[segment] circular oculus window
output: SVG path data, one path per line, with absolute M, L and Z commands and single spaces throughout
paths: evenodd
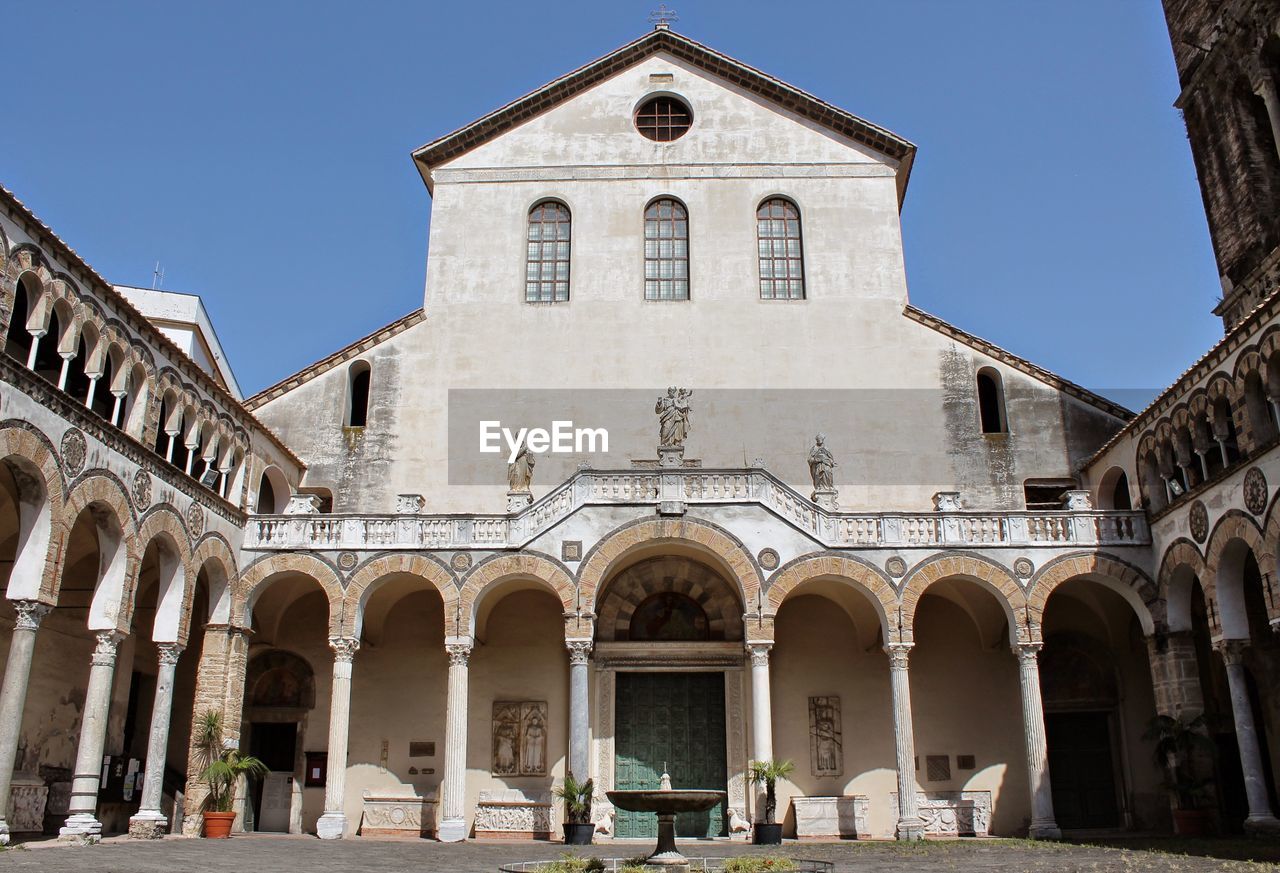
M 637 130 L 648 139 L 659 142 L 668 142 L 676 140 L 688 132 L 692 124 L 692 112 L 688 105 L 676 98 L 668 96 L 661 96 L 645 101 L 636 111 L 634 120 Z

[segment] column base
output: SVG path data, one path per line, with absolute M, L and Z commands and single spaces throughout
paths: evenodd
M 78 813 L 70 816 L 59 830 L 59 839 L 74 842 L 96 842 L 101 839 L 102 823 L 89 813 Z
M 341 839 L 345 836 L 347 818 L 343 812 L 326 812 L 318 819 L 316 827 L 319 838 L 328 840 Z
M 914 819 L 899 819 L 896 828 L 895 835 L 897 840 L 902 841 L 908 841 L 923 840 L 925 836 L 925 826 L 923 820 L 916 818 Z
M 1270 815 L 1249 816 L 1243 823 L 1245 833 L 1251 836 L 1264 836 L 1271 837 L 1280 836 L 1280 819 Z
M 457 842 L 464 841 L 467 836 L 467 825 L 465 819 L 445 819 L 438 824 L 437 831 L 437 836 L 440 842 Z
M 169 823 L 162 813 L 156 810 L 144 810 L 133 816 L 129 820 L 128 836 L 132 839 L 161 839 L 168 833 Z
M 1029 828 L 1028 837 L 1034 840 L 1060 840 L 1062 837 L 1061 829 L 1057 826 L 1056 822 L 1051 821 L 1047 822 L 1032 822 Z

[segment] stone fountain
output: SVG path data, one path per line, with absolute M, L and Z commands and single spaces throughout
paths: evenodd
M 687 871 L 689 867 L 688 859 L 677 850 L 675 840 L 675 818 L 678 813 L 708 811 L 727 796 L 723 791 L 706 790 L 672 789 L 669 773 L 663 772 L 659 789 L 623 790 L 606 791 L 606 796 L 613 805 L 624 810 L 656 813 L 658 820 L 658 833 L 655 851 L 645 862 L 649 865 L 667 867 L 674 871 Z

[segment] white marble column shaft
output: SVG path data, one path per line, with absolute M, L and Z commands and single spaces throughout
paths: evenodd
M 1032 815 L 1028 835 L 1033 839 L 1059 839 L 1062 832 L 1057 825 L 1054 813 L 1047 754 L 1047 745 L 1038 667 L 1038 654 L 1044 644 L 1038 643 L 1020 643 L 1012 646 L 1019 663 L 1023 727 Z
M 102 825 L 96 818 L 97 803 L 114 673 L 119 643 L 124 639 L 124 635 L 116 631 L 101 631 L 96 634 L 96 646 L 92 657 L 74 771 L 69 807 L 70 814 L 60 832 L 62 837 L 95 839 L 101 835 Z
M 1231 704 L 1249 811 L 1244 824 L 1247 831 L 1261 831 L 1274 832 L 1280 830 L 1280 823 L 1271 810 L 1261 752 L 1249 694 L 1243 656 L 1249 641 L 1229 639 L 1218 642 L 1215 646 L 1223 657 L 1227 674 Z
M 19 600 L 12 602 L 17 614 L 0 693 L 0 845 L 8 844 L 9 840 L 8 818 L 11 784 L 19 740 L 37 630 L 41 622 L 52 608 L 46 604 L 32 600 Z
M 770 673 L 769 658 L 773 642 L 748 642 L 747 647 L 751 661 L 752 719 L 752 760 L 766 762 L 773 759 Z
M 924 825 L 919 815 L 915 773 L 915 755 L 908 665 L 911 643 L 889 643 L 884 648 L 889 657 L 890 665 L 898 792 L 898 820 L 896 826 L 896 837 L 900 840 L 911 840 L 922 839 L 924 835 Z
M 473 644 L 471 638 L 452 638 L 446 644 L 449 660 L 448 685 L 446 705 L 445 762 L 441 802 L 441 818 L 438 828 L 438 838 L 445 843 L 465 840 L 468 831 L 465 816 L 465 804 L 467 757 L 468 701 L 468 664 Z
M 570 657 L 570 735 L 569 770 L 579 781 L 591 778 L 589 760 L 589 655 L 592 648 L 592 640 L 570 640 L 566 642 Z
M 146 829 L 136 835 L 157 836 L 167 821 L 161 809 L 163 789 L 163 777 L 166 762 L 173 697 L 174 676 L 177 662 L 184 647 L 176 643 L 158 643 L 158 672 L 148 742 L 142 797 L 139 812 L 130 819 L 131 833 L 135 832 L 135 823 L 144 825 Z
M 324 813 L 317 822 L 317 835 L 323 839 L 342 839 L 345 835 L 347 823 L 344 807 L 350 720 L 350 701 L 353 659 L 359 647 L 359 639 L 343 637 L 331 637 L 328 642 L 334 653 L 330 709 Z

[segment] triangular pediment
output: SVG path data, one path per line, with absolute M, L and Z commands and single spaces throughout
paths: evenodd
M 883 128 L 825 102 L 808 93 L 675 32 L 660 28 L 507 104 L 472 123 L 414 150 L 413 159 L 429 189 L 433 186 L 431 171 L 550 111 L 584 92 L 655 55 L 663 54 L 702 73 L 722 80 L 726 84 L 887 159 L 895 168 L 899 201 L 903 198 L 916 149 L 912 143 Z

